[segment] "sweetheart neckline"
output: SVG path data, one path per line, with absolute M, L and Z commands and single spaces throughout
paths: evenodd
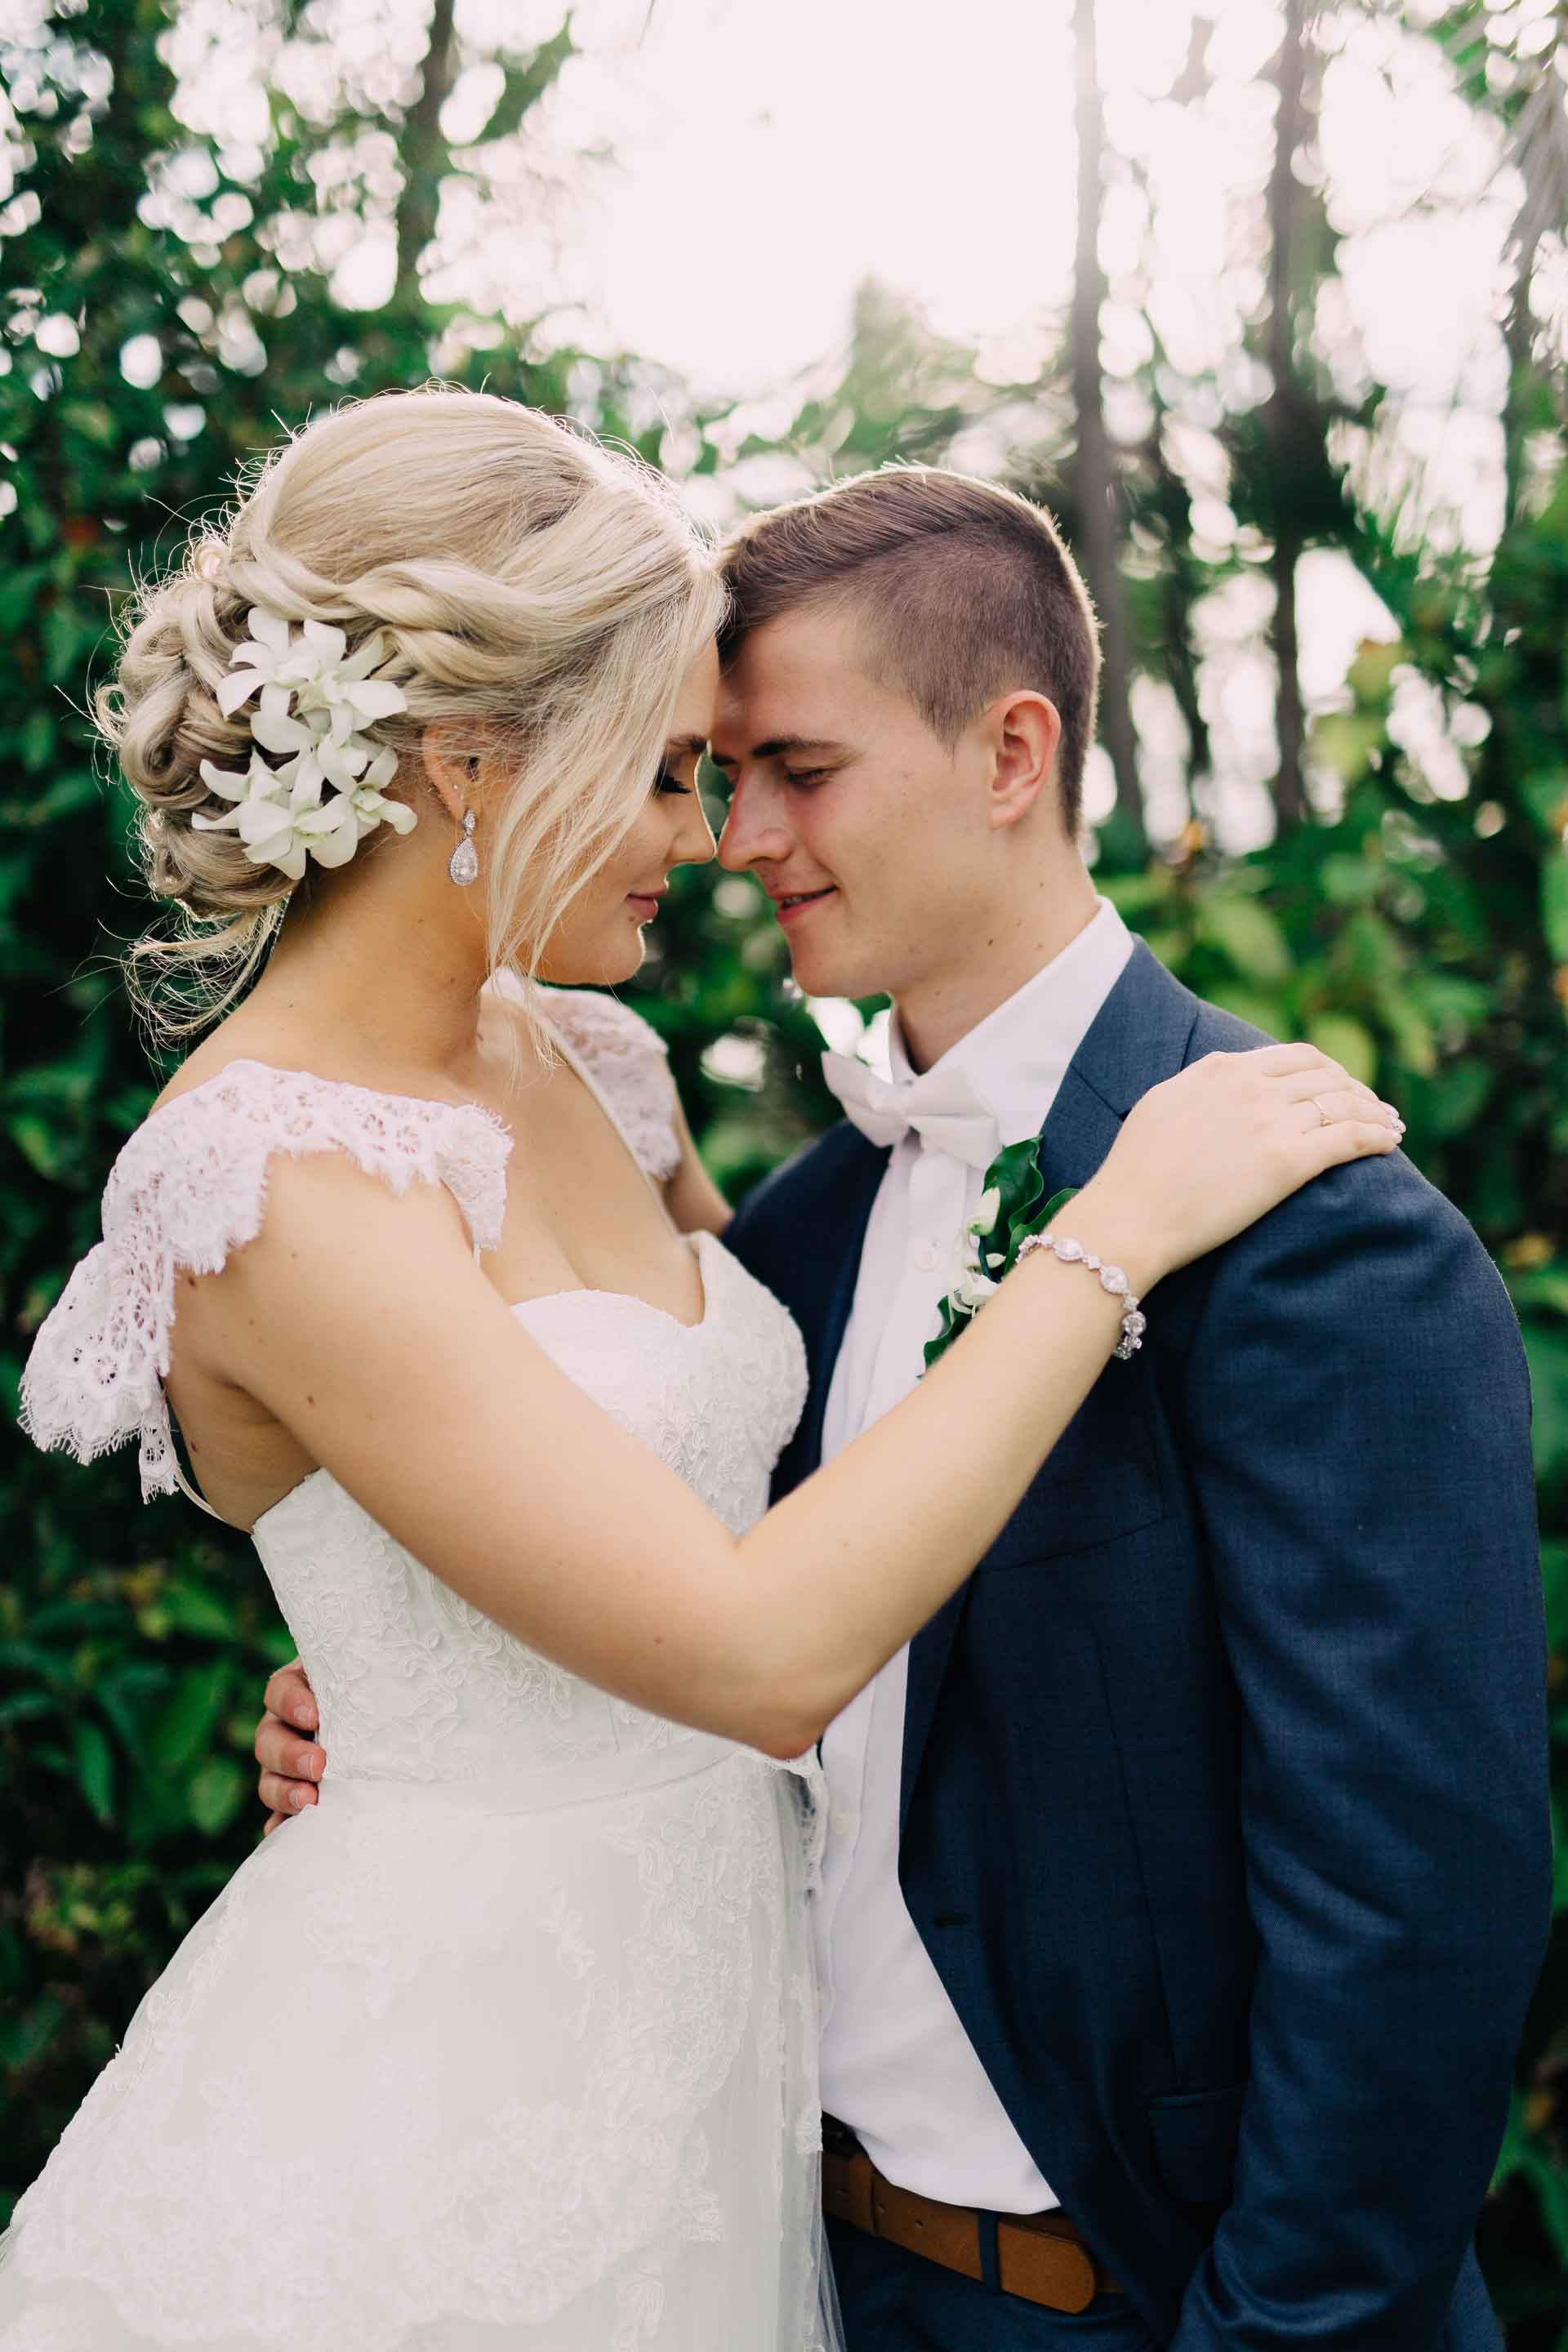
M 700 1262 L 702 1277 L 702 1313 L 695 1322 L 686 1323 L 669 1310 L 633 1294 L 587 1286 L 576 1286 L 504 1304 L 510 1313 L 521 1317 L 532 1308 L 562 1300 L 587 1297 L 612 1299 L 642 1310 L 667 1324 L 689 1339 L 699 1339 L 710 1329 L 713 1315 L 711 1288 L 702 1246 L 711 1242 L 727 1256 L 721 1237 L 703 1228 L 686 1236 Z M 318 1465 L 250 1522 L 249 1529 L 236 1528 L 235 1531 L 254 1538 L 262 1525 L 318 1479 L 332 1475 L 326 1466 Z

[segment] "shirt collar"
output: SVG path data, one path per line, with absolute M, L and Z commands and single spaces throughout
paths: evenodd
M 1133 940 L 1110 901 L 1100 897 L 1094 917 L 1065 949 L 959 1041 L 931 1067 L 950 1073 L 958 1070 L 994 1117 L 1004 1146 L 1037 1133 L 1071 1062 L 1132 953 Z M 914 1077 L 895 1010 L 889 1032 L 889 1072 L 896 1082 Z

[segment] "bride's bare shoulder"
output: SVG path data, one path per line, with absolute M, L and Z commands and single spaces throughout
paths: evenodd
M 243 1010 L 226 1018 L 205 1035 L 169 1076 L 151 1108 L 154 1112 L 213 1081 L 237 1062 L 258 1064 L 284 1070 L 311 1073 L 321 1056 L 306 1035 L 289 1034 L 275 1023 L 248 1018 Z

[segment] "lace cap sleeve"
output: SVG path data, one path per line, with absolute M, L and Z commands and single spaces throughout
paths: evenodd
M 594 990 L 542 989 L 534 1000 L 539 1012 L 591 1075 L 640 1164 L 656 1183 L 666 1182 L 678 1172 L 682 1156 L 677 1124 L 678 1099 L 663 1041 L 642 1016 L 613 996 Z M 510 974 L 500 974 L 493 983 L 514 995 L 522 986 Z
M 637 1158 L 655 1182 L 667 1182 L 679 1169 L 681 1154 L 676 1122 L 678 1103 L 664 1042 L 642 1016 L 613 996 L 585 990 L 552 990 L 541 1000 L 547 1018 L 587 1068 L 610 1106 Z
M 128 1140 L 111 1172 L 103 1198 L 103 1238 L 79 1263 L 37 1334 L 22 1379 L 20 1424 L 40 1447 L 67 1449 L 84 1464 L 137 1434 L 143 1498 L 175 1490 L 176 1465 L 162 1381 L 168 1372 L 176 1272 L 213 1273 L 261 1230 L 270 1158 L 341 1150 L 400 1192 L 416 1181 L 444 1183 L 458 1202 L 478 1248 L 494 1249 L 501 1236 L 510 1137 L 501 1122 L 481 1108 L 382 1095 L 350 1085 L 241 1060 L 153 1112 Z

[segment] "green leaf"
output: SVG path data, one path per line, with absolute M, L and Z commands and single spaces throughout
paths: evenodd
M 1264 985 L 1279 984 L 1291 976 L 1293 960 L 1289 941 L 1279 920 L 1255 898 L 1216 893 L 1205 898 L 1199 906 L 1196 927 L 1197 936 L 1226 956 L 1240 975 Z
M 1564 822 L 1564 810 L 1568 808 L 1568 767 L 1557 767 L 1531 774 L 1520 780 L 1521 795 L 1543 831 L 1555 842 L 1559 841 Z
M 1568 1540 L 1546 1540 L 1542 1547 L 1542 1570 L 1549 1644 L 1554 1653 L 1568 1651 Z
M 0 2012 L 0 2063 L 17 2072 L 33 2064 L 46 2053 L 67 2015 L 65 2004 L 54 1994 L 45 1994 L 25 2010 L 8 2017 Z
M 1552 1328 L 1528 1322 L 1522 1327 L 1535 1401 L 1532 1433 L 1536 1474 L 1542 1483 L 1568 1474 L 1568 1336 Z
M 1206 992 L 1209 1001 L 1277 1041 L 1283 1041 L 1294 1026 L 1282 1003 L 1240 982 L 1220 980 L 1211 983 Z
M 1131 921 L 1154 908 L 1169 904 L 1174 884 L 1170 872 L 1162 866 L 1135 874 L 1107 877 L 1098 881 L 1100 893 L 1109 899 L 1126 920 Z
M 1461 1136 L 1475 1126 L 1491 1094 L 1495 1076 L 1478 1055 L 1437 1072 L 1430 1083 L 1426 1108 L 1426 1123 L 1435 1134 L 1442 1137 Z
M 30 774 L 38 773 L 49 761 L 54 754 L 57 738 L 56 721 L 50 709 L 38 708 L 30 712 L 20 731 L 18 748 L 22 766 Z
M 1542 872 L 1542 920 L 1547 942 L 1555 961 L 1568 964 L 1568 854 L 1560 852 L 1546 860 Z
M 1005 1270 L 1010 1270 L 1016 1265 L 1021 1243 L 1031 1234 L 1045 1232 L 1081 1188 L 1066 1186 L 1036 1209 L 1027 1220 L 1015 1227 L 1009 1238 Z
M 209 1757 L 192 1778 L 188 1793 L 191 1819 L 206 1835 L 215 1836 L 231 1822 L 244 1801 L 247 1780 L 239 1763 L 228 1756 Z
M 160 1597 L 172 1628 L 193 1635 L 223 1641 L 237 1641 L 240 1630 L 236 1612 L 228 1601 L 206 1589 L 186 1581 L 172 1581 L 163 1588 Z
M 59 1701 L 51 1694 L 44 1692 L 20 1692 L 0 1701 L 0 1725 L 31 1719 L 58 1712 Z
M 939 1307 L 940 1324 L 939 1334 L 924 1345 L 924 1369 L 929 1370 L 940 1358 L 973 1318 L 956 1312 L 950 1297 L 944 1297 Z
M 1532 2155 L 1523 2122 L 1523 2099 L 1517 2091 L 1511 2101 L 1507 2126 L 1491 2183 L 1491 2189 L 1494 2194 L 1515 2172 L 1530 2169 Z
M 1335 905 L 1360 906 L 1374 900 L 1384 885 L 1385 876 L 1382 866 L 1366 856 L 1338 854 L 1325 857 L 1319 874 L 1324 895 Z
M 996 1189 L 1001 1195 L 995 1233 L 1005 1234 L 1018 1219 L 1026 1214 L 1045 1189 L 1038 1167 L 1039 1138 L 1030 1137 L 1005 1149 L 990 1164 L 984 1177 L 984 1190 Z
M 180 1679 L 173 1699 L 160 1715 L 153 1731 L 152 1745 L 154 1765 L 163 1773 L 176 1773 L 191 1766 L 209 1745 L 215 1729 L 226 1708 L 232 1673 L 226 1661 L 190 1669 Z
M 47 824 L 58 818 L 98 804 L 100 798 L 99 780 L 89 768 L 68 772 L 57 777 L 30 806 L 27 813 L 29 823 L 34 825 Z
M 106 1824 L 112 1821 L 114 1769 L 112 1749 L 101 1727 L 89 1718 L 78 1721 L 73 1732 L 73 1748 L 77 1781 L 97 1819 Z
M 116 446 L 120 436 L 114 413 L 106 403 L 78 400 L 65 405 L 61 413 L 61 422 L 98 447 L 110 449 Z
M 1432 1026 L 1425 1013 L 1404 990 L 1392 982 L 1378 989 L 1376 996 L 1378 1011 L 1390 1034 L 1394 1052 L 1411 1069 L 1422 1076 L 1430 1076 L 1436 1067 L 1436 1045 Z
M 77 1172 L 77 1157 L 71 1138 L 62 1135 L 49 1119 L 30 1114 L 19 1114 L 7 1119 L 5 1124 L 13 1142 L 37 1173 L 51 1182 L 70 1183 Z
M 1543 1306 L 1568 1318 L 1568 1266 L 1554 1265 L 1509 1276 L 1509 1287 L 1520 1309 Z
M 1314 1018 L 1308 1025 L 1308 1040 L 1324 1054 L 1342 1064 L 1352 1076 L 1368 1086 L 1375 1082 L 1378 1061 L 1377 1044 L 1363 1024 L 1351 1016 L 1340 1013 L 1324 1013 Z
M 74 683 L 82 657 L 99 635 L 96 624 L 84 618 L 67 599 L 62 598 L 49 608 L 44 618 L 43 634 L 47 677 L 54 683 Z
M 44 564 L 12 567 L 0 583 L 0 634 L 8 638 L 14 636 L 31 610 L 37 589 L 47 579 L 49 567 Z
M 1568 1910 L 1568 1830 L 1559 1801 L 1554 1794 L 1551 1807 L 1551 1822 L 1553 1865 L 1552 1908 L 1554 1914 Z

